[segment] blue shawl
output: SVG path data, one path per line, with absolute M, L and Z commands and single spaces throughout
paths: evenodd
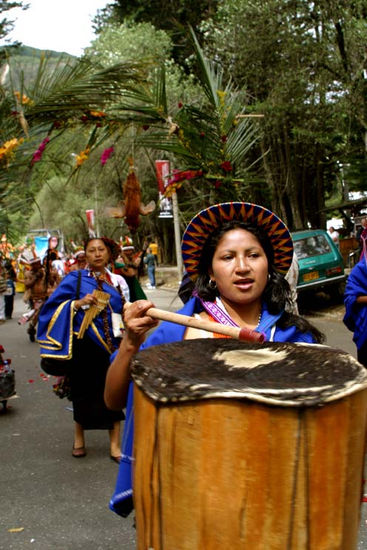
M 109 504 L 110 509 L 125 518 L 133 509 L 133 502 L 132 497 L 133 493 L 132 484 L 133 438 L 134 427 L 133 418 L 133 383 L 131 382 L 129 388 L 126 409 L 126 417 L 122 444 L 121 461 L 120 465 L 114 493 Z M 265 303 L 263 303 L 262 310 L 261 321 L 257 330 L 265 333 L 266 340 L 270 339 L 272 330 L 275 325 L 272 341 L 281 342 L 294 342 L 313 343 L 314 340 L 311 334 L 302 332 L 293 326 L 282 329 L 276 326 L 276 324 L 283 312 L 276 315 L 270 314 Z M 140 350 L 146 349 L 152 346 L 180 341 L 182 341 L 187 327 L 168 322 L 162 322 L 160 326 L 154 332 L 141 347 Z M 203 308 L 198 298 L 191 298 L 178 313 L 190 316 L 203 310 Z M 116 353 L 111 356 L 112 361 Z
M 357 304 L 356 299 L 360 296 L 367 295 L 367 267 L 365 257 L 355 265 L 348 277 L 344 297 L 344 301 L 346 312 L 343 321 L 344 323 L 350 331 L 354 332 L 353 338 L 358 350 L 363 346 L 367 339 L 367 304 Z
M 42 357 L 59 357 L 63 359 L 69 359 L 72 355 L 72 346 L 73 336 L 78 333 L 85 314 L 84 310 L 80 309 L 76 312 L 73 308 L 74 301 L 77 299 L 78 273 L 81 273 L 79 297 L 81 298 L 87 294 L 92 292 L 98 288 L 97 282 L 88 270 L 70 272 L 61 282 L 42 307 L 39 317 L 37 335 L 37 340 L 40 345 L 40 353 Z M 120 341 L 113 337 L 112 331 L 111 310 L 120 314 L 122 310 L 122 299 L 117 289 L 111 285 L 103 282 L 103 291 L 110 294 L 109 308 L 107 307 L 109 325 L 113 344 L 117 346 Z M 98 345 L 111 354 L 104 332 L 102 315 L 97 315 L 85 333 Z

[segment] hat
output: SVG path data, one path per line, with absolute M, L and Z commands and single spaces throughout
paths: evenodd
M 210 234 L 224 223 L 233 220 L 245 222 L 261 227 L 267 235 L 273 248 L 274 254 L 274 266 L 279 273 L 286 274 L 292 262 L 293 250 L 293 242 L 289 231 L 285 224 L 271 211 L 261 206 L 255 204 L 242 202 L 229 202 L 211 206 L 198 213 L 189 223 L 182 238 L 182 255 L 184 264 L 189 277 L 193 280 L 197 279 L 200 259 L 204 245 Z
M 131 238 L 127 236 L 121 241 L 121 249 L 122 251 L 129 250 L 133 250 L 134 248 L 133 242 Z
M 78 250 L 73 254 L 74 258 L 78 259 L 77 258 L 81 255 L 84 255 L 85 257 L 85 252 L 84 248 Z

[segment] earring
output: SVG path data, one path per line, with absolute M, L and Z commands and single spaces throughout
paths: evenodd
M 267 276 L 268 281 L 270 281 L 271 277 L 271 275 L 269 272 Z
M 215 288 L 216 290 L 217 284 L 216 286 L 216 281 L 215 281 L 211 279 L 209 279 L 209 287 L 214 290 Z

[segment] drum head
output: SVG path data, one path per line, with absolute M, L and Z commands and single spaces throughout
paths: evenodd
M 192 400 L 215 398 L 249 399 L 275 405 L 292 406 L 315 406 L 344 397 L 367 387 L 367 371 L 359 362 L 346 352 L 325 346 L 310 344 L 270 343 L 263 344 L 242 342 L 231 339 L 197 339 L 151 347 L 136 354 L 132 367 L 132 378 L 144 393 L 154 400 L 163 403 L 173 403 Z

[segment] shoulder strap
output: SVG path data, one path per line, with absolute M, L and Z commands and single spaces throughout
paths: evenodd
M 78 270 L 78 276 L 76 292 L 76 299 L 78 300 L 80 297 L 81 279 L 81 275 L 82 276 L 81 270 Z

